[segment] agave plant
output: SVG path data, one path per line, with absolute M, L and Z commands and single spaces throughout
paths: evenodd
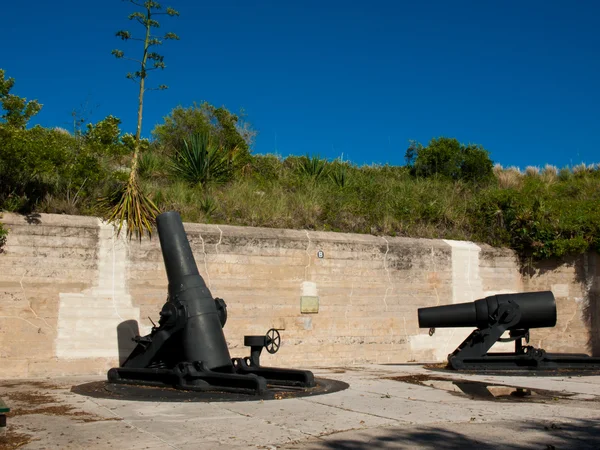
M 328 171 L 327 162 L 325 159 L 321 159 L 318 155 L 310 157 L 311 156 L 307 155 L 300 158 L 299 169 L 301 173 L 316 181 L 322 178 L 327 175 Z
M 110 194 L 99 201 L 100 208 L 106 210 L 107 222 L 118 224 L 117 231 L 117 235 L 121 232 L 124 224 L 126 224 L 126 229 L 127 237 L 131 238 L 135 233 L 140 240 L 145 231 L 151 236 L 156 217 L 160 213 L 159 209 L 152 201 L 142 190 L 139 185 L 137 179 L 137 166 L 134 162 L 127 184 L 121 185 Z
M 203 185 L 210 182 L 223 182 L 228 180 L 231 176 L 233 161 L 237 153 L 237 148 L 227 151 L 214 140 L 211 137 L 208 133 L 193 134 L 188 140 L 184 140 L 182 148 L 171 158 L 170 164 L 170 168 L 175 175 L 190 183 Z

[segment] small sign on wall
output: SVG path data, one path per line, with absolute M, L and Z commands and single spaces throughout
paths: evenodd
M 315 282 L 306 281 L 302 283 L 301 292 L 301 301 L 300 305 L 302 314 L 313 314 L 318 313 L 319 309 L 319 299 L 317 285 Z
M 319 309 L 319 296 L 301 296 L 301 313 L 303 314 L 318 313 Z

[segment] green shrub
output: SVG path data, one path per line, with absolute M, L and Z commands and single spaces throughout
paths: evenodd
M 173 109 L 169 115 L 164 118 L 164 123 L 156 125 L 152 133 L 161 151 L 168 155 L 172 155 L 182 147 L 184 142 L 189 136 L 197 134 L 209 134 L 216 144 L 224 148 L 238 148 L 240 155 L 240 160 L 244 160 L 244 164 L 250 160 L 250 147 L 256 134 L 244 120 L 244 118 L 232 113 L 223 107 L 217 108 L 204 101 L 199 105 L 195 104 L 187 108 L 180 106 Z
M 437 139 L 432 139 L 426 147 L 413 142 L 406 153 L 407 164 L 416 176 L 429 177 L 440 175 L 454 180 L 477 181 L 487 181 L 492 175 L 493 163 L 489 157 L 488 152 L 480 146 L 471 144 L 465 145 L 453 138 L 441 137 Z
M 578 254 L 598 247 L 600 232 L 600 204 L 597 200 L 600 190 L 600 180 L 595 180 L 591 177 L 566 178 L 562 177 L 560 181 L 548 184 L 538 178 L 528 178 L 521 189 L 489 189 L 481 194 L 469 214 L 473 219 L 474 227 L 477 231 L 476 236 L 479 240 L 495 245 L 509 246 L 514 249 L 523 257 L 543 258 L 560 257 L 570 254 Z
M 0 197 L 0 208 L 16 211 L 28 212 L 46 196 L 54 194 L 87 196 L 104 177 L 104 171 L 100 161 L 86 146 L 80 146 L 76 138 L 60 130 L 48 129 L 37 126 L 27 130 L 0 125 Z

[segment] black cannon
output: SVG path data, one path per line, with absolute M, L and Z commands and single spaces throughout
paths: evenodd
M 299 387 L 313 387 L 315 383 L 313 374 L 309 371 L 264 367 L 260 366 L 260 354 L 263 348 L 273 354 L 279 349 L 281 337 L 278 330 L 273 329 L 263 336 L 245 336 L 245 344 L 251 347 L 251 356 L 246 358 L 231 358 L 223 330 L 227 317 L 226 303 L 221 299 L 214 298 L 199 273 L 179 213 L 171 211 L 157 216 L 157 227 L 169 285 L 167 300 L 160 312 L 160 319 L 147 336 L 135 336 L 134 341 L 138 344 L 120 367 L 109 369 L 108 382 L 154 386 L 165 386 L 198 391 L 216 390 L 226 392 L 261 394 L 265 392 L 268 385 Z
M 456 370 L 504 370 L 525 369 L 546 370 L 569 369 L 600 369 L 600 358 L 594 358 L 584 354 L 567 354 L 547 353 L 542 349 L 523 344 L 523 339 L 528 344 L 530 328 L 555 327 L 557 316 L 555 299 L 551 291 L 543 291 L 515 294 L 500 294 L 477 300 L 475 302 L 424 308 L 418 310 L 419 327 L 430 328 L 430 336 L 434 333 L 436 328 L 477 327 L 448 358 L 449 365 Z M 510 342 L 515 341 L 515 352 L 487 353 L 496 342 Z M 501 337 L 508 331 L 509 337 Z

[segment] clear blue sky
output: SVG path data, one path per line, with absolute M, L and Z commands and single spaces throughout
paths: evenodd
M 425 143 L 431 138 L 444 135 L 458 138 L 461 142 L 481 144 L 490 151 L 493 160 L 504 165 L 559 165 L 599 162 L 600 116 L 600 1 L 449 1 L 359 0 L 250 1 L 226 0 L 218 2 L 174 0 L 163 5 L 178 8 L 182 17 L 163 19 L 161 31 L 175 31 L 182 39 L 161 46 L 168 69 L 151 74 L 150 83 L 170 85 L 168 90 L 145 95 L 144 135 L 176 106 L 204 100 L 237 111 L 242 107 L 259 133 L 254 148 L 255 153 L 316 154 L 330 158 L 341 156 L 359 164 L 382 163 L 401 164 L 410 138 Z M 4 1 L 0 10 L 3 41 L 0 64 L 17 82 L 13 93 L 37 99 L 45 105 L 36 122 L 46 126 L 68 127 L 71 111 L 87 101 L 92 108 L 94 122 L 111 113 L 122 119 L 124 131 L 135 131 L 137 87 L 123 75 L 134 67 L 109 55 L 112 48 L 130 49 L 114 36 L 115 30 L 140 28 L 126 19 L 133 6 L 126 2 L 112 0 Z M 138 48 L 131 48 L 130 55 L 137 56 Z

